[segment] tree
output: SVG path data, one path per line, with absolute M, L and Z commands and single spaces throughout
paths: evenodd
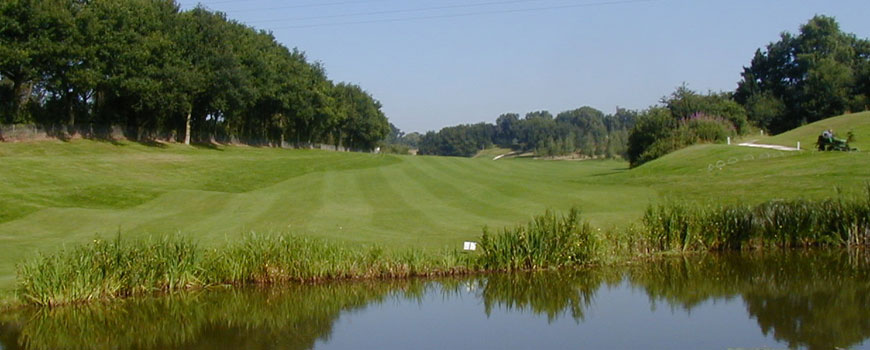
M 700 94 L 690 89 L 685 85 L 681 85 L 670 96 L 662 98 L 661 102 L 669 109 L 673 117 L 679 120 L 688 119 L 696 115 L 701 114 L 727 119 L 740 134 L 745 133 L 748 126 L 748 121 L 745 109 L 735 101 L 729 93 L 716 93 L 710 92 L 706 94 Z
M 9 0 L 0 4 L 0 39 L 0 95 L 2 106 L 0 110 L 0 123 L 15 123 L 34 122 L 33 116 L 27 115 L 23 109 L 28 102 L 32 101 L 34 91 L 45 87 L 48 82 L 42 80 L 49 76 L 59 77 L 57 73 L 65 67 L 75 65 L 76 61 L 72 55 L 75 32 L 73 12 L 78 5 L 64 0 Z
M 36 123 L 51 127 L 67 125 L 71 131 L 121 126 L 130 139 L 174 139 L 188 143 L 195 141 L 232 141 L 263 145 L 284 144 L 286 138 L 295 139 L 297 145 L 318 142 L 349 142 L 354 148 L 369 149 L 387 133 L 388 125 L 377 101 L 360 88 L 336 87 L 319 63 L 309 63 L 301 51 L 288 49 L 276 41 L 271 33 L 253 29 L 200 6 L 188 11 L 181 11 L 175 0 L 9 0 L 0 5 L 0 123 Z
M 767 45 L 766 50 L 757 50 L 749 68 L 745 66 L 734 99 L 746 108 L 749 120 L 773 132 L 781 132 L 803 124 L 843 113 L 867 108 L 870 97 L 865 85 L 865 68 L 870 60 L 869 50 L 870 42 L 842 32 L 833 17 L 815 16 L 800 28 L 800 32 L 797 36 L 787 33 L 782 34 L 779 41 Z
M 607 127 L 605 125 L 605 117 L 604 113 L 591 107 L 586 106 L 573 110 L 559 113 L 556 118 L 556 122 L 565 125 L 573 136 L 572 144 L 580 146 L 580 151 L 585 154 L 592 156 L 602 154 L 604 150 L 604 142 L 608 133 Z
M 677 128 L 677 123 L 669 109 L 658 107 L 653 107 L 642 113 L 638 117 L 637 122 L 632 130 L 628 139 L 628 144 L 627 155 L 632 167 L 642 164 L 644 160 L 642 156 L 656 141 L 668 138 L 671 134 L 673 129 Z
M 383 140 L 389 132 L 389 123 L 381 110 L 381 105 L 357 85 L 340 83 L 335 87 L 338 97 L 336 101 L 342 109 L 346 111 L 341 128 L 341 132 L 343 144 L 351 149 L 368 150 L 374 149 L 379 141 Z
M 518 114 L 514 113 L 507 113 L 499 116 L 496 121 L 496 138 L 494 143 L 502 147 L 506 147 L 511 148 L 516 146 L 517 140 L 518 125 L 520 119 Z

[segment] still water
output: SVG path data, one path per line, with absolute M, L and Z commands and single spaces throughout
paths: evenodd
M 572 271 L 487 275 L 454 279 L 329 283 L 324 285 L 215 290 L 177 296 L 142 298 L 108 304 L 43 310 L 21 310 L 0 315 L 0 349 L 347 349 L 768 349 L 791 348 L 826 349 L 870 349 L 870 256 L 865 252 L 825 251 L 707 255 L 665 259 L 622 267 Z

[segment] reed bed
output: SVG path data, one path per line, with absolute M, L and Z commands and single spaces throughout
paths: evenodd
M 119 237 L 111 241 L 95 240 L 89 244 L 63 250 L 51 255 L 41 255 L 19 266 L 17 294 L 24 303 L 45 306 L 53 306 L 162 292 L 170 292 L 221 285 L 264 284 L 290 281 L 307 282 L 342 279 L 375 278 L 391 278 L 444 275 L 467 273 L 473 264 L 471 257 L 454 251 L 437 254 L 414 250 L 388 254 L 382 248 L 355 249 L 322 240 L 285 234 L 271 235 L 252 234 L 218 249 L 206 249 L 183 237 L 168 236 L 155 240 L 124 241 Z
M 755 205 L 693 205 L 682 203 L 668 203 L 649 207 L 644 215 L 642 232 L 650 250 L 666 251 L 671 250 L 691 251 L 704 250 L 728 250 L 773 247 L 783 248 L 824 246 L 828 247 L 867 246 L 870 242 L 870 189 L 866 198 L 843 198 L 820 200 L 774 200 Z
M 483 253 L 478 257 L 479 264 L 486 270 L 530 270 L 546 268 L 555 268 L 588 263 L 598 250 L 598 240 L 590 225 L 581 219 L 580 212 L 577 208 L 572 208 L 567 215 L 559 215 L 551 211 L 536 217 L 526 225 L 503 229 L 500 234 L 490 235 L 485 227 L 480 244 Z

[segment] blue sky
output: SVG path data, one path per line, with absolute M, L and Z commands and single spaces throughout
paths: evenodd
M 748 65 L 756 49 L 777 40 L 781 31 L 795 32 L 816 13 L 836 17 L 843 31 L 870 38 L 870 1 L 736 0 L 703 1 L 681 0 L 463 0 L 287 0 L 178 0 L 185 10 L 200 3 L 212 10 L 225 12 L 228 17 L 260 29 L 270 30 L 283 45 L 305 51 L 310 59 L 322 62 L 332 80 L 359 84 L 383 104 L 383 111 L 402 131 L 425 131 L 462 123 L 493 122 L 501 113 L 548 110 L 554 113 L 587 105 L 611 114 L 617 106 L 640 110 L 654 104 L 684 82 L 697 92 L 734 90 L 743 66 Z

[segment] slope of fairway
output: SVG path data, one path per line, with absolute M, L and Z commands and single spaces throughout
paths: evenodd
M 870 180 L 870 159 L 866 152 L 780 152 L 725 145 L 700 145 L 681 150 L 630 171 L 623 161 L 548 161 L 528 159 L 498 160 L 443 157 L 400 156 L 244 147 L 195 148 L 181 145 L 149 146 L 126 142 L 114 143 L 81 140 L 65 143 L 51 141 L 0 145 L 0 263 L 0 289 L 12 287 L 15 264 L 39 251 L 50 252 L 65 245 L 86 242 L 100 236 L 146 237 L 180 233 L 207 245 L 220 245 L 250 230 L 264 233 L 291 232 L 356 244 L 378 244 L 387 248 L 456 249 L 465 241 L 478 238 L 484 225 L 496 228 L 523 222 L 549 208 L 561 211 L 578 205 L 593 225 L 600 227 L 623 226 L 637 221 L 648 204 L 666 199 L 698 201 L 761 201 L 773 198 L 830 196 L 838 187 L 853 194 L 862 191 Z
M 850 131 L 855 135 L 855 141 L 849 144 L 852 147 L 867 151 L 870 151 L 870 111 L 858 113 L 850 114 L 829 118 L 815 122 L 769 138 L 762 139 L 758 142 L 794 147 L 797 141 L 801 142 L 802 148 L 809 149 L 814 149 L 818 137 L 822 131 L 830 129 L 834 130 L 836 137 L 845 139 Z
M 708 144 L 694 146 L 677 151 L 643 165 L 629 172 L 614 176 L 628 184 L 654 188 L 664 198 L 701 201 L 734 201 L 755 203 L 776 198 L 822 198 L 834 196 L 838 192 L 854 195 L 865 193 L 870 182 L 870 155 L 866 152 L 789 152 L 747 147 Z
M 462 240 L 477 239 L 484 225 L 496 227 L 522 222 L 548 208 L 565 210 L 574 205 L 582 207 L 598 225 L 612 225 L 629 213 L 638 213 L 655 193 L 649 189 L 578 182 L 574 181 L 614 170 L 625 171 L 625 163 L 614 161 L 589 163 L 579 167 L 577 162 L 498 161 L 460 158 L 398 156 L 242 147 L 192 148 L 179 145 L 152 147 L 131 143 L 76 141 L 70 143 L 46 142 L 0 145 L 0 229 L 0 286 L 11 284 L 14 264 L 39 250 L 50 251 L 69 243 L 86 242 L 97 235 L 135 237 L 181 232 L 207 244 L 219 244 L 247 231 L 270 232 L 290 232 L 314 235 L 354 243 L 372 243 L 392 247 L 416 247 L 434 249 L 461 247 Z

